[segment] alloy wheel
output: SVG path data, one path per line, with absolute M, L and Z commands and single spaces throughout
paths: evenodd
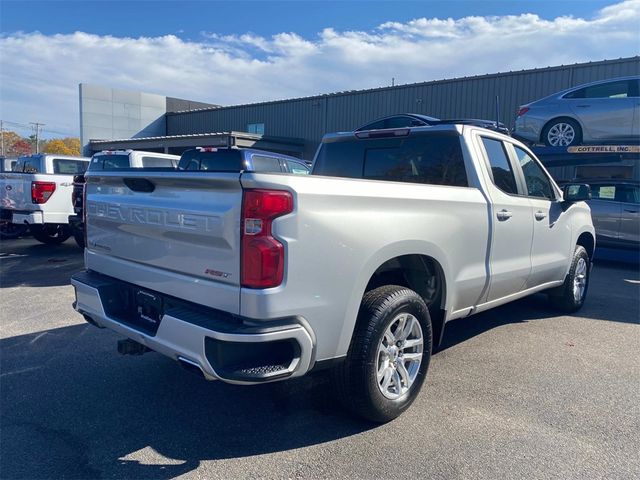
M 394 400 L 407 393 L 413 384 L 418 374 L 422 360 L 424 343 L 422 328 L 416 317 L 408 313 L 400 313 L 391 321 L 384 334 L 379 345 L 377 355 L 377 384 L 382 394 L 387 398 Z
M 579 258 L 578 262 L 577 262 L 574 276 L 573 293 L 575 301 L 579 303 L 582 301 L 586 289 L 588 270 L 587 263 L 584 258 Z
M 550 128 L 547 134 L 548 143 L 552 146 L 569 146 L 575 140 L 576 134 L 574 127 L 568 123 L 561 122 L 557 123 Z

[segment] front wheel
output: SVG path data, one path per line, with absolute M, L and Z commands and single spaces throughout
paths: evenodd
M 353 337 L 346 360 L 334 370 L 334 381 L 339 398 L 346 407 L 356 414 L 372 421 L 383 423 L 394 419 L 404 412 L 416 398 L 424 381 L 428 369 L 432 345 L 432 329 L 428 309 L 423 299 L 413 291 L 402 286 L 388 285 L 367 292 L 362 301 Z
M 549 293 L 549 298 L 551 305 L 565 313 L 571 313 L 580 309 L 584 303 L 586 296 L 589 283 L 590 269 L 591 266 L 589 257 L 584 247 L 578 245 L 575 249 L 570 269 L 562 286 L 552 289 Z
M 67 240 L 71 235 L 70 229 L 67 225 L 57 224 L 45 224 L 43 225 L 31 225 L 30 228 L 32 234 L 35 239 L 45 244 L 55 245 L 60 244 Z

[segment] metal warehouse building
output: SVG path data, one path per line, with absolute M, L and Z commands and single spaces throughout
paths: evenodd
M 331 132 L 352 130 L 373 119 L 396 113 L 421 113 L 440 118 L 477 118 L 496 119 L 496 96 L 499 100 L 499 115 L 502 122 L 512 128 L 518 106 L 570 87 L 597 80 L 640 74 L 640 56 L 619 59 L 442 80 L 356 91 L 333 93 L 301 98 L 234 106 L 203 108 L 187 111 L 169 112 L 165 113 L 166 134 L 153 137 L 115 140 L 93 140 L 89 142 L 90 151 L 114 148 L 132 148 L 180 153 L 189 147 L 207 145 L 233 145 L 254 146 L 267 145 L 271 148 L 311 160 L 323 134 Z

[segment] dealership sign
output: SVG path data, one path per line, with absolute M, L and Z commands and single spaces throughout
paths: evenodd
M 568 153 L 635 153 L 640 153 L 640 145 L 604 145 L 600 146 L 576 146 L 568 147 L 567 150 Z

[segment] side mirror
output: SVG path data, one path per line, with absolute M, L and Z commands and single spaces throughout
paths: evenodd
M 563 188 L 563 197 L 565 202 L 572 203 L 589 200 L 591 199 L 591 187 L 587 184 L 566 184 Z

